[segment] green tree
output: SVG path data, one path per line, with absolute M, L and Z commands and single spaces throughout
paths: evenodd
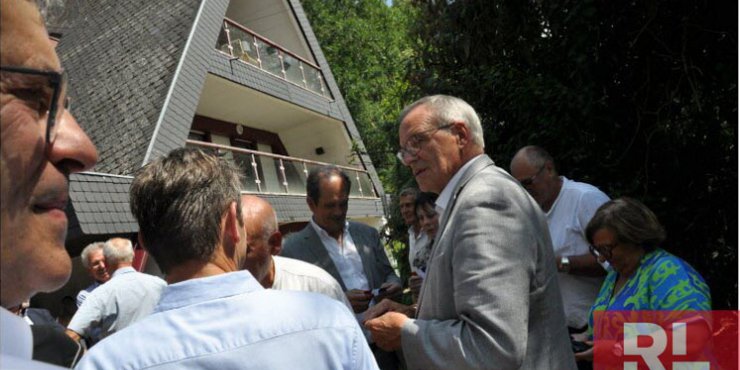
M 505 169 L 516 150 L 525 144 L 538 144 L 548 149 L 557 159 L 562 175 L 597 185 L 613 197 L 628 195 L 642 200 L 658 214 L 668 231 L 667 249 L 689 261 L 708 281 L 716 308 L 737 308 L 737 279 L 737 3 L 727 2 L 650 0 L 641 2 L 570 1 L 414 0 L 421 18 L 416 24 L 420 68 L 413 72 L 410 79 L 424 94 L 445 93 L 462 97 L 478 110 L 483 120 L 488 154 Z
M 387 194 L 396 194 L 400 167 L 395 157 L 397 132 L 396 125 L 397 115 L 407 102 L 411 86 L 406 77 L 416 61 L 412 40 L 409 31 L 416 20 L 416 10 L 406 1 L 397 1 L 390 7 L 382 0 L 302 0 L 302 4 L 355 122 Z M 408 259 L 404 241 L 405 229 L 396 205 L 392 203 L 388 227 L 392 240 L 389 247 L 398 264 L 403 280 L 408 274 Z

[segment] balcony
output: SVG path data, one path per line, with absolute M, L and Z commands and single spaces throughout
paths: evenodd
M 329 99 L 333 99 L 325 83 L 320 68 L 316 65 L 304 59 L 251 30 L 225 17 L 217 44 L 217 49 L 238 61 L 255 67 L 298 86 Z
M 187 139 L 187 146 L 199 148 L 209 152 L 214 152 L 221 156 L 232 160 L 240 170 L 242 175 L 242 188 L 244 192 L 260 194 L 306 195 L 306 179 L 310 170 L 315 167 L 332 164 L 268 153 Z M 335 165 L 343 170 L 349 176 L 351 184 L 350 198 L 378 199 L 379 198 L 371 181 L 368 172 L 362 169 L 354 167 Z

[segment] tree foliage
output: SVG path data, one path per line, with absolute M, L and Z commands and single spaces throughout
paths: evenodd
M 727 2 L 654 0 L 622 2 L 587 0 L 532 1 L 510 0 L 497 1 L 479 0 L 460 1 L 414 0 L 421 18 L 416 24 L 420 68 L 412 72 L 410 80 L 423 94 L 444 93 L 461 97 L 476 107 L 483 121 L 488 153 L 504 169 L 517 149 L 528 144 L 542 145 L 555 156 L 562 175 L 597 185 L 613 197 L 627 195 L 642 200 L 657 213 L 668 231 L 667 249 L 689 261 L 707 280 L 711 287 L 715 308 L 737 308 L 737 23 L 737 3 Z
M 397 114 L 405 105 L 409 83 L 406 77 L 413 52 L 409 31 L 416 13 L 409 5 L 402 3 L 392 7 L 387 6 L 383 0 L 303 0 L 302 4 L 347 104 L 375 167 L 388 192 L 393 192 L 391 179 L 395 178 L 395 145 L 388 138 L 389 132 L 394 131 Z
M 471 103 L 482 116 L 488 153 L 504 169 L 519 147 L 533 143 L 547 148 L 556 158 L 561 175 L 598 186 L 612 197 L 627 195 L 642 200 L 658 214 L 669 234 L 665 248 L 690 262 L 707 280 L 712 289 L 714 308 L 737 308 L 737 278 L 737 3 L 729 2 L 649 0 L 645 1 L 611 2 L 592 0 L 526 0 L 399 0 L 389 7 L 379 0 L 304 0 L 303 4 L 388 193 L 393 194 L 414 180 L 391 156 L 397 146 L 396 116 L 403 106 L 421 95 L 443 93 L 458 96 Z M 405 232 L 396 209 L 390 217 L 394 237 L 401 239 Z

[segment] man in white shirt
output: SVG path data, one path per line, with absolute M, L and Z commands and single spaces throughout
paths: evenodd
M 109 280 L 110 278 L 105 262 L 105 258 L 103 254 L 103 250 L 104 242 L 95 242 L 86 246 L 82 251 L 80 255 L 81 262 L 88 273 L 93 280 L 92 284 L 85 288 L 79 292 L 76 299 L 77 307 L 80 307 L 90 293 L 101 285 Z
M 552 156 L 542 148 L 537 146 L 525 146 L 518 151 L 511 161 L 510 169 L 513 177 L 517 179 L 532 196 L 546 215 L 555 255 L 555 259 L 566 318 L 566 323 L 571 333 L 582 332 L 587 328 L 588 313 L 595 300 L 602 283 L 605 273 L 604 269 L 589 251 L 589 245 L 585 236 L 586 227 L 598 208 L 609 200 L 608 196 L 594 186 L 584 183 L 572 181 L 563 176 L 559 176 Z
M 4 368 L 46 368 L 44 364 L 31 361 L 32 349 L 31 327 L 22 319 L 7 310 L 16 307 L 38 292 L 51 292 L 61 287 L 69 278 L 72 265 L 64 244 L 67 231 L 67 218 L 65 212 L 68 202 L 69 174 L 92 168 L 98 158 L 95 147 L 66 108 L 66 79 L 35 2 L 23 0 L 2 0 L 0 5 L 0 154 L 0 288 L 0 365 Z
M 67 334 L 74 340 L 79 341 L 83 336 L 95 343 L 143 318 L 150 314 L 159 300 L 162 291 L 166 284 L 160 277 L 138 272 L 132 267 L 134 255 L 133 247 L 130 240 L 122 238 L 113 238 L 104 243 L 103 252 L 108 269 L 113 272 L 110 280 L 90 294 L 72 318 L 68 326 Z
M 351 183 L 348 176 L 336 166 L 321 166 L 311 170 L 307 178 L 307 202 L 313 216 L 308 225 L 297 233 L 291 235 L 285 242 L 282 253 L 283 256 L 298 259 L 321 267 L 340 283 L 355 313 L 361 317 L 371 304 L 385 298 L 401 295 L 402 287 L 399 278 L 391 267 L 377 230 L 367 225 L 346 221 Z M 383 351 L 373 345 L 372 348 L 381 369 L 395 369 L 399 365 L 395 353 Z
M 270 203 L 259 197 L 251 195 L 242 195 L 241 200 L 244 224 L 247 236 L 247 251 L 245 266 L 265 289 L 287 290 L 315 292 L 326 295 L 346 305 L 351 310 L 351 306 L 338 282 L 324 270 L 311 264 L 295 259 L 278 256 L 282 248 L 282 235 L 278 227 L 277 216 Z

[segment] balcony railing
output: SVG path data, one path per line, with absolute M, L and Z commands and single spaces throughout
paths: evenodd
M 217 45 L 217 49 L 244 63 L 254 66 L 262 70 L 329 99 L 333 99 L 325 83 L 320 68 L 314 64 L 290 52 L 268 39 L 225 17 Z
M 309 172 L 312 168 L 329 164 L 320 162 L 251 150 L 192 140 L 187 140 L 187 146 L 199 148 L 219 155 L 233 161 L 241 171 L 243 179 L 242 185 L 243 191 L 250 193 L 275 194 L 306 195 L 306 179 Z M 379 198 L 366 170 L 354 167 L 335 165 L 343 170 L 349 176 L 351 184 L 350 197 L 355 198 Z

